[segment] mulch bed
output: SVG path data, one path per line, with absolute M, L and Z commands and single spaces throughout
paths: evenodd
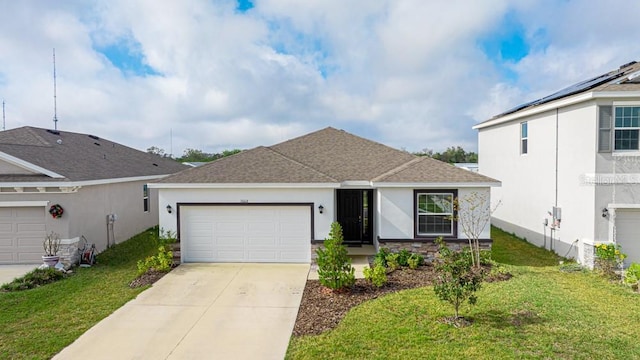
M 162 272 L 151 269 L 132 281 L 129 285 L 130 288 L 134 288 L 146 286 L 151 285 L 168 273 L 169 272 Z
M 432 285 L 437 275 L 432 266 L 422 266 L 415 270 L 404 268 L 398 269 L 391 273 L 387 274 L 388 281 L 382 288 L 377 288 L 364 279 L 357 279 L 355 285 L 349 290 L 338 292 L 333 291 L 321 285 L 318 280 L 307 280 L 293 332 L 293 336 L 316 335 L 335 328 L 350 309 L 366 301 L 377 298 L 386 294 L 408 289 Z M 508 280 L 512 274 L 497 274 L 486 278 L 485 281 L 490 282 Z

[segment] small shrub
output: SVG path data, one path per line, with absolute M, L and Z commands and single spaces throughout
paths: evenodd
M 338 222 L 333 222 L 331 226 L 331 230 L 328 237 L 324 242 L 324 249 L 316 249 L 319 280 L 322 285 L 334 290 L 338 290 L 347 287 L 351 287 L 355 282 L 355 270 L 351 265 L 351 259 L 349 258 L 347 249 L 343 244 L 343 239 L 342 228 Z
M 640 263 L 632 263 L 627 270 L 625 274 L 624 282 L 629 285 L 637 285 L 640 281 Z
M 379 264 L 383 266 L 383 267 L 387 267 L 387 263 L 386 258 L 390 253 L 388 249 L 386 248 L 380 248 L 378 252 L 375 256 L 374 259 L 374 264 Z
M 381 287 L 385 285 L 387 281 L 386 269 L 383 266 L 377 265 L 372 268 L 365 266 L 363 272 L 365 279 L 372 283 L 375 287 Z
M 424 263 L 424 257 L 421 255 L 416 253 L 412 253 L 414 254 L 411 254 L 407 261 L 409 268 L 414 270 L 416 269 Z
M 391 271 L 391 272 L 396 270 L 399 266 L 398 259 L 400 254 L 396 253 L 389 253 L 386 257 L 387 268 Z
M 617 268 L 621 268 L 622 262 L 627 256 L 620 251 L 620 245 L 611 243 L 601 243 L 595 245 L 595 255 L 596 255 L 594 267 L 595 270 L 611 280 L 618 278 L 615 272 Z
M 484 278 L 484 269 L 473 266 L 471 259 L 470 251 L 467 247 L 462 251 L 455 252 L 447 247 L 441 237 L 435 240 L 439 247 L 439 259 L 436 264 L 437 278 L 434 287 L 434 291 L 441 300 L 448 302 L 454 306 L 455 314 L 455 318 L 459 318 L 459 308 L 462 303 L 466 301 L 472 305 L 476 303 L 477 299 L 475 292 L 481 288 L 481 284 Z
M 23 277 L 15 279 L 11 283 L 3 284 L 0 288 L 0 290 L 7 292 L 16 291 L 27 290 L 58 281 L 66 277 L 66 274 L 56 269 L 52 268 L 40 269 L 38 268 L 24 275 Z
M 408 260 L 412 253 L 405 249 L 403 249 L 398 252 L 398 256 L 397 261 L 399 266 L 403 267 L 407 267 L 409 264 L 408 265 Z
M 162 245 L 158 247 L 158 254 L 154 256 L 150 256 L 143 260 L 140 260 L 137 262 L 138 276 L 145 274 L 148 271 L 153 269 L 153 270 L 161 272 L 166 272 L 170 271 L 172 266 L 173 260 L 173 253 L 167 249 L 167 245 Z

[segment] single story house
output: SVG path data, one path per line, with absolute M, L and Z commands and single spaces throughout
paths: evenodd
M 176 231 L 179 236 L 182 262 L 286 262 L 309 263 L 315 250 L 329 234 L 331 222 L 337 221 L 342 225 L 345 243 L 352 246 L 369 245 L 394 249 L 405 248 L 431 256 L 435 252 L 434 239 L 442 235 L 451 244 L 465 245 L 468 241 L 454 220 L 454 199 L 474 192 L 489 194 L 491 186 L 500 186 L 497 180 L 426 157 L 419 157 L 330 127 L 268 147 L 262 146 L 220 159 L 199 167 L 185 170 L 149 185 L 159 191 L 160 225 L 163 229 Z M 490 231 L 488 226 L 480 236 L 485 244 L 490 244 Z
M 503 202 L 494 213 L 493 223 L 509 232 L 513 232 L 535 244 L 553 250 L 563 256 L 571 257 L 588 266 L 593 266 L 595 243 L 616 243 L 627 253 L 626 265 L 640 260 L 640 63 L 634 61 L 608 72 L 570 86 L 546 97 L 518 106 L 477 125 L 479 141 L 479 165 L 481 174 L 501 179 L 502 187 L 492 189 L 492 200 Z
M 84 236 L 89 244 L 95 244 L 98 252 L 157 224 L 157 193 L 147 188 L 147 183 L 188 168 L 173 160 L 150 154 L 91 135 L 32 127 L 21 127 L 0 132 L 0 264 L 38 263 L 42 261 L 44 237 L 51 232 L 57 233 L 64 242 Z M 51 208 L 63 210 L 61 216 L 53 216 Z

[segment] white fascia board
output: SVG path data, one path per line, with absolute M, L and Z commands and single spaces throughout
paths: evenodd
M 501 182 L 493 182 L 471 183 L 387 183 L 381 182 L 379 183 L 375 183 L 372 185 L 376 188 L 425 188 L 440 189 L 463 188 L 493 187 L 501 187 Z
M 480 129 L 504 123 L 548 111 L 587 101 L 594 98 L 594 93 L 592 92 L 580 94 L 537 106 L 521 111 L 520 111 L 478 124 L 472 127 L 474 129 Z
M 369 188 L 373 186 L 371 181 L 343 181 L 340 185 L 340 187 L 347 188 L 351 188 L 355 187 L 362 188 Z
M 108 184 L 129 182 L 154 180 L 163 178 L 172 174 L 167 174 L 165 175 L 156 175 L 125 178 L 105 179 L 81 181 L 68 181 L 46 182 L 16 182 L 0 183 L 0 187 L 27 187 L 31 188 L 36 187 L 56 187 L 63 188 L 78 187 Z
M 66 177 L 59 174 L 36 165 L 21 159 L 5 153 L 0 151 L 0 159 L 7 162 L 11 164 L 32 172 L 42 174 L 48 176 L 52 178 L 64 178 Z
M 154 189 L 222 189 L 239 188 L 243 189 L 252 188 L 270 189 L 277 188 L 283 189 L 298 188 L 340 188 L 340 183 L 150 183 L 147 187 Z
M 5 202 L 0 202 L 0 208 L 7 207 L 43 207 L 48 205 L 50 201 L 7 201 Z
M 618 203 L 620 204 L 613 203 L 607 205 L 607 208 L 618 209 L 640 209 L 640 204 Z
M 537 106 L 531 108 L 478 124 L 472 127 L 474 129 L 480 129 L 504 123 L 525 117 L 560 108 L 595 99 L 607 99 L 616 98 L 620 99 L 629 98 L 636 98 L 640 97 L 640 91 L 609 91 L 605 92 L 589 92 L 580 94 Z

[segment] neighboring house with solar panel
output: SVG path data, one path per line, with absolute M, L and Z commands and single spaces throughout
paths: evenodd
M 479 133 L 479 173 L 502 180 L 502 187 L 492 187 L 492 202 L 502 201 L 494 214 L 493 224 L 509 232 L 513 232 L 533 243 L 553 250 L 561 255 L 575 258 L 584 264 L 591 265 L 593 261 L 593 243 L 616 242 L 628 256 L 625 265 L 640 261 L 640 63 L 632 62 L 610 72 L 577 84 L 538 100 L 517 107 L 475 126 Z
M 123 241 L 148 228 L 158 224 L 157 191 L 147 188 L 147 183 L 177 172 L 188 167 L 173 160 L 134 149 L 91 135 L 29 127 L 23 127 L 0 132 L 0 264 L 39 263 L 44 252 L 42 245 L 45 235 L 53 231 L 67 243 L 84 235 L 89 243 L 95 243 L 99 251 L 105 249 L 107 245 Z M 61 210 L 61 216 L 56 216 Z

